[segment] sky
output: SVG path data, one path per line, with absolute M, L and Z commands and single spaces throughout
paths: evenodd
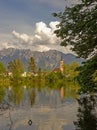
M 55 28 L 56 30 L 56 25 L 59 23 L 57 19 L 53 17 L 52 13 L 56 12 L 64 11 L 65 7 L 71 4 L 75 4 L 79 1 L 77 0 L 33 0 L 0 0 L 0 50 L 4 48 L 11 48 L 9 47 L 20 49 L 30 49 L 34 51 L 46 51 L 52 49 L 54 49 L 65 53 L 69 53 L 70 51 L 69 47 L 61 47 L 60 44 L 60 39 L 58 39 L 54 33 Z

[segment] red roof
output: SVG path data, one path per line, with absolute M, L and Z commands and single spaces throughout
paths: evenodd
M 52 71 L 57 72 L 61 71 L 60 70 L 60 68 L 56 68 Z

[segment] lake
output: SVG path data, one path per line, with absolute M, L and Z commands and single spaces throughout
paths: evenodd
M 59 89 L 53 89 L 46 87 L 39 89 L 34 88 L 36 87 L 30 87 L 22 86 L 21 88 L 15 87 L 9 87 L 1 91 L 0 100 L 0 130 L 96 130 L 97 128 L 97 106 L 96 101 L 97 99 L 97 95 L 93 96 L 87 95 L 78 97 L 77 93 L 77 89 L 76 88 L 66 87 L 62 87 Z

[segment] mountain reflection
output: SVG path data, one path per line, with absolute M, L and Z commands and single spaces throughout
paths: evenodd
M 82 96 L 77 100 L 78 102 L 79 107 L 78 108 L 77 121 L 74 122 L 75 128 L 75 130 L 97 130 L 97 95 L 85 95 L 87 96 Z

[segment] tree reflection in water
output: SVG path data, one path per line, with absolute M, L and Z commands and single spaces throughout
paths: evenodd
M 97 130 L 97 110 L 96 112 L 97 108 L 97 95 L 86 95 L 88 96 L 83 96 L 78 99 L 78 103 L 79 105 L 77 117 L 78 117 L 77 121 L 74 122 L 75 128 L 75 130 Z
M 28 90 L 29 104 L 30 102 L 31 107 L 34 105 L 36 96 L 35 89 L 32 89 Z
M 9 129 L 7 130 L 12 130 L 13 122 L 11 116 L 10 110 L 14 108 L 13 107 L 8 101 L 4 100 L 1 102 L 0 103 L 0 115 L 4 115 L 6 112 L 7 110 L 8 112 L 8 117 L 5 118 L 9 118 L 10 123 L 5 126 Z
M 22 106 L 24 97 L 25 96 L 24 94 L 24 90 L 22 86 L 18 86 L 18 87 L 14 85 L 14 86 L 9 89 L 6 90 L 7 94 L 5 99 L 4 100 L 5 93 L 3 93 L 3 89 L 1 92 L 0 90 L 0 115 L 3 116 L 6 114 L 7 116 L 5 119 L 9 121 L 8 125 L 7 123 L 5 127 L 6 127 L 6 130 L 13 130 L 13 129 L 15 122 L 12 120 L 15 118 L 12 118 L 12 110 L 15 110 L 16 107 L 20 108 L 18 107 Z M 29 89 L 27 89 L 28 97 L 27 97 L 29 105 L 32 107 L 34 105 L 36 94 L 35 89 L 31 88 Z M 28 120 L 30 121 L 30 125 L 32 125 L 32 120 Z M 1 94 L 2 91 L 2 96 Z

